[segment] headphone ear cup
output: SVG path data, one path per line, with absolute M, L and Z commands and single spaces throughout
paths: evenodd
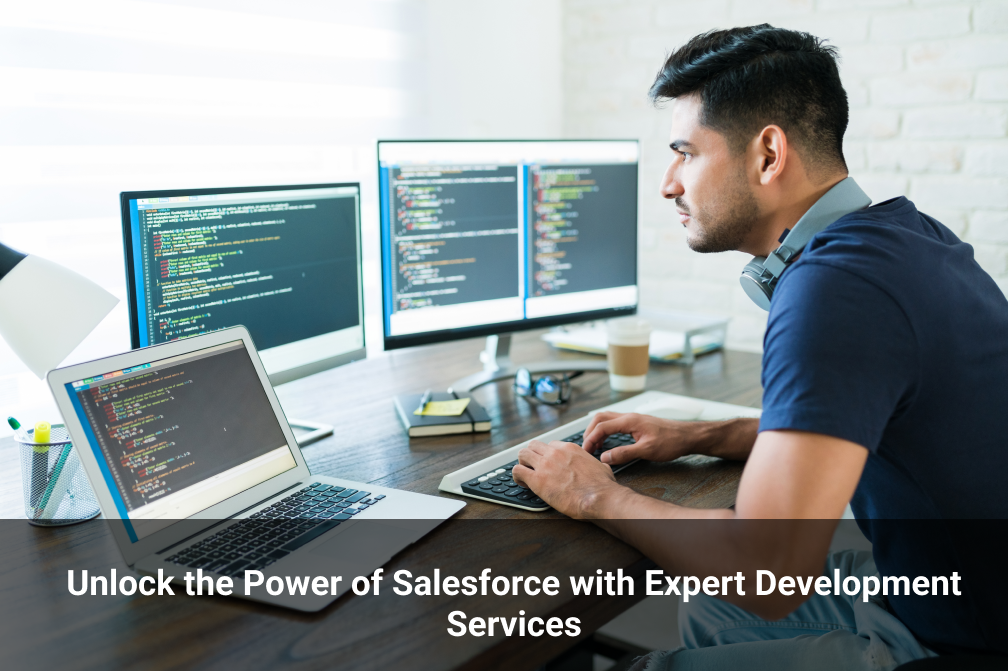
M 773 292 L 774 277 L 770 273 L 765 271 L 763 264 L 765 257 L 754 257 L 744 268 L 740 277 L 740 284 L 751 300 L 762 309 L 769 311 Z

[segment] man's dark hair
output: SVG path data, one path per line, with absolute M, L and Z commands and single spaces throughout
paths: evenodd
M 839 75 L 836 48 L 811 34 L 762 25 L 712 31 L 697 36 L 668 56 L 649 92 L 649 97 L 656 105 L 663 100 L 698 94 L 702 104 L 701 123 L 725 135 L 733 151 L 740 152 L 761 129 L 770 124 L 781 126 L 790 141 L 796 144 L 810 172 L 818 172 L 819 168 L 846 168 L 841 143 L 848 123 L 848 100 Z

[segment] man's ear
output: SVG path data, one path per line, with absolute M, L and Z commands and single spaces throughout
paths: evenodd
M 789 147 L 784 131 L 778 125 L 768 125 L 755 137 L 750 145 L 750 149 L 752 156 L 752 164 L 757 173 L 757 177 L 761 185 L 766 186 L 770 184 L 782 174 L 787 160 Z

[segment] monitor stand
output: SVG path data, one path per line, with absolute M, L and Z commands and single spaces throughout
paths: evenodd
M 526 368 L 533 374 L 580 372 L 607 372 L 607 360 L 589 359 L 561 359 L 515 366 L 510 359 L 511 334 L 487 336 L 485 351 L 480 352 L 480 359 L 483 363 L 483 370 L 456 381 L 449 388 L 449 392 L 462 392 L 467 393 L 478 387 L 488 383 L 506 379 L 513 379 L 519 368 Z
M 365 358 L 365 349 L 361 349 L 325 358 L 292 368 L 269 374 L 269 379 L 274 388 L 287 383 L 345 364 Z M 300 447 L 304 447 L 334 433 L 334 426 L 318 422 L 300 419 L 288 418 L 288 424 L 295 430 L 295 437 Z
M 295 430 L 295 437 L 300 447 L 304 447 L 334 433 L 334 426 L 322 423 L 292 418 L 288 418 L 288 423 L 292 429 L 300 429 L 308 432 L 299 435 Z

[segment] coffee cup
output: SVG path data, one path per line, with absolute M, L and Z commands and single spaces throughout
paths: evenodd
M 635 316 L 612 319 L 607 322 L 607 356 L 611 390 L 616 391 L 639 391 L 644 389 L 649 362 L 649 343 L 651 328 L 648 322 Z

